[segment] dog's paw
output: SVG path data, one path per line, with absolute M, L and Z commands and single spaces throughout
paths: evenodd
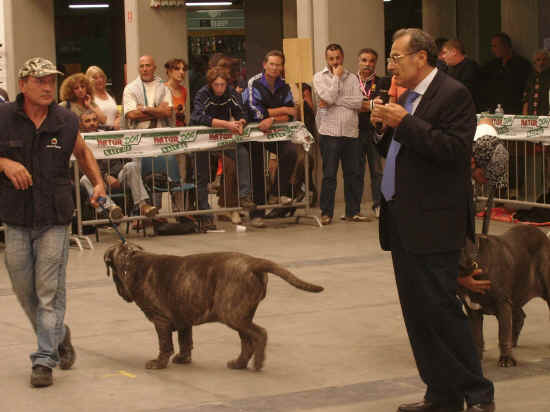
M 190 353 L 186 354 L 179 354 L 173 357 L 172 362 L 176 364 L 188 364 L 192 362 L 191 355 Z
M 263 367 L 264 359 L 260 359 L 259 357 L 255 356 L 254 361 L 254 368 L 256 371 L 260 371 Z
M 498 364 L 501 367 L 513 367 L 517 366 L 517 362 L 514 358 L 514 357 L 510 355 L 504 356 L 506 355 L 502 355 L 499 359 Z
M 239 359 L 235 359 L 237 360 L 232 360 L 227 363 L 227 367 L 230 369 L 246 369 L 247 367 L 247 363 L 244 362 Z
M 160 361 L 157 359 L 152 359 L 154 360 L 150 360 L 145 364 L 146 369 L 163 369 L 167 367 L 167 361 Z

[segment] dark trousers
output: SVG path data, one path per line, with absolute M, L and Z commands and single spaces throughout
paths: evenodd
M 380 206 L 381 194 L 381 189 L 380 189 L 383 173 L 381 161 L 381 158 L 375 146 L 372 136 L 373 130 L 359 130 L 360 149 L 359 153 L 360 157 L 359 172 L 359 184 L 357 188 L 357 195 L 361 200 L 364 190 L 365 168 L 367 160 L 369 169 L 371 181 L 371 192 L 373 204 L 373 208 Z
M 265 143 L 265 147 L 268 151 L 276 154 L 278 163 L 278 176 L 275 187 L 279 187 L 281 196 L 294 197 L 294 191 L 290 181 L 297 159 L 297 145 L 289 141 Z M 263 148 L 264 144 L 257 142 L 251 142 L 249 148 L 251 159 L 251 179 L 253 190 L 253 201 L 258 205 L 262 205 L 267 203 L 267 196 L 266 179 L 269 182 L 267 174 L 267 166 Z M 250 212 L 251 217 L 264 216 L 265 210 L 256 210 Z
M 194 153 L 194 168 L 197 174 L 196 179 L 198 207 L 199 210 L 203 210 L 210 209 L 210 206 L 208 202 L 208 187 L 210 171 L 210 152 L 206 151 L 202 151 Z
M 337 172 L 340 161 L 342 166 L 344 185 L 345 211 L 346 216 L 351 217 L 360 213 L 360 208 L 361 196 L 358 192 L 358 187 L 363 185 L 358 181 L 360 180 L 359 163 L 360 142 L 358 138 L 339 137 L 320 135 L 320 149 L 323 162 L 323 175 L 320 199 L 320 206 L 322 215 L 332 217 L 334 213 L 335 194 L 337 186 Z
M 392 257 L 398 292 L 407 331 L 420 376 L 427 386 L 426 400 L 451 406 L 462 406 L 465 398 L 468 405 L 493 401 L 493 383 L 484 378 L 479 357 L 473 341 L 472 333 L 466 316 L 456 295 L 459 255 L 460 251 L 432 254 L 412 254 L 403 248 L 395 222 L 393 207 L 391 202 L 385 211 L 388 224 Z

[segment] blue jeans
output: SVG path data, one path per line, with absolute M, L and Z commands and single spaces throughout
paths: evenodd
M 359 180 L 360 141 L 359 138 L 337 137 L 322 135 L 320 137 L 320 147 L 323 163 L 323 175 L 320 199 L 320 207 L 323 216 L 333 217 L 334 211 L 335 195 L 337 184 L 337 172 L 340 161 L 342 165 L 344 183 L 345 213 L 346 217 L 352 217 L 360 212 L 360 207 L 361 197 L 358 193 L 358 188 L 361 184 Z
M 360 187 L 358 187 L 358 196 L 362 197 L 364 189 L 365 164 L 368 160 L 368 164 L 371 180 L 371 190 L 373 205 L 373 209 L 380 206 L 381 196 L 381 184 L 383 173 L 381 161 L 381 158 L 375 146 L 372 136 L 373 130 L 360 130 L 359 135 L 361 148 L 360 149 L 360 163 L 359 167 L 360 177 Z
M 7 225 L 5 234 L 6 238 L 5 261 L 10 277 L 13 289 L 18 300 L 30 321 L 38 340 L 38 350 L 30 355 L 33 366 L 40 365 L 52 368 L 56 366 L 59 360 L 58 347 L 65 335 L 64 320 L 66 305 L 66 292 L 65 283 L 69 241 L 69 226 L 51 226 L 39 229 L 34 229 Z
M 233 160 L 237 157 L 236 163 L 238 180 L 239 186 L 239 198 L 247 197 L 251 193 L 250 172 L 250 159 L 247 144 L 237 144 L 236 149 L 229 149 L 222 152 L 231 159 Z

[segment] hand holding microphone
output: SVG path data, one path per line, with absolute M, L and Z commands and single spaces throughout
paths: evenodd
M 386 105 L 389 101 L 389 97 L 388 90 L 384 90 L 382 88 L 379 92 L 378 98 L 381 104 Z M 378 122 L 375 122 L 375 128 L 378 133 L 381 133 L 384 128 L 384 124 L 380 121 L 376 121 Z M 372 112 L 372 107 L 371 110 Z
M 377 128 L 377 123 L 381 123 L 382 125 L 381 131 L 384 131 L 386 127 L 397 128 L 405 117 L 409 114 L 402 105 L 391 103 L 383 104 L 383 100 L 378 97 L 374 100 L 371 117 L 371 123 Z

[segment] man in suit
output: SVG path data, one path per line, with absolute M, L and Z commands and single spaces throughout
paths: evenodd
M 467 236 L 474 237 L 474 229 L 470 164 L 472 152 L 472 143 L 476 127 L 475 106 L 467 89 L 460 83 L 435 68 L 437 57 L 437 49 L 431 36 L 418 29 L 403 29 L 395 33 L 388 64 L 399 85 L 408 89 L 400 100 L 401 105 L 393 103 L 385 105 L 379 100 L 375 102 L 371 117 L 372 123 L 381 122 L 387 130 L 383 138 L 389 145 L 381 187 L 383 195 L 380 220 L 380 238 L 382 249 L 391 251 L 397 286 L 406 327 L 420 375 L 428 387 L 424 399 L 419 403 L 400 405 L 398 412 L 447 412 L 462 411 L 465 399 L 470 412 L 494 411 L 493 384 L 483 377 L 480 360 L 476 351 L 467 319 L 456 296 L 459 254 Z

